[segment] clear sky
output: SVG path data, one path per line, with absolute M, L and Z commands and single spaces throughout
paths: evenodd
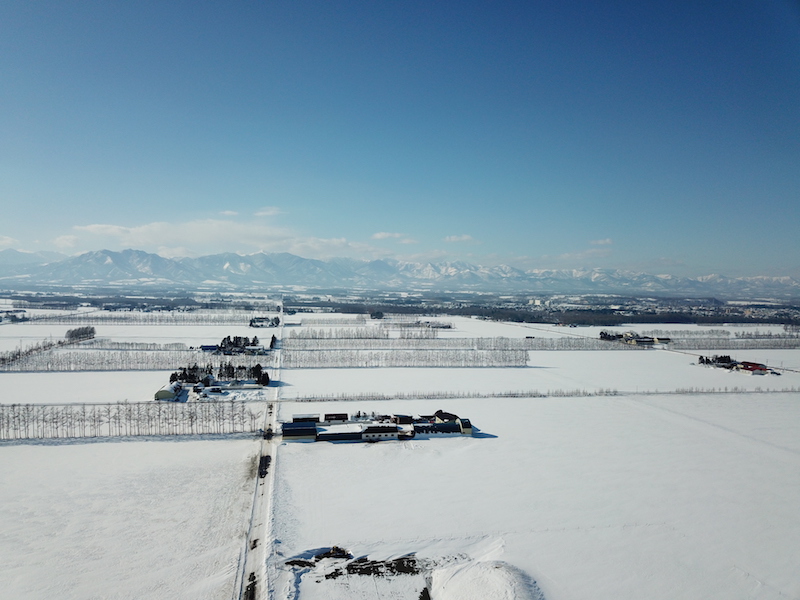
M 0 0 L 0 248 L 77 252 L 134 247 L 172 257 L 222 252 L 286 251 L 312 258 L 342 257 L 454 260 L 532 268 L 606 267 L 682 275 L 800 275 L 800 3 L 790 0 L 484 1 L 231 0 L 227 2 Z

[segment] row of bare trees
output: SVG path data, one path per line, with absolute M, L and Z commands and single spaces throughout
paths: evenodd
M 333 325 L 346 326 L 361 326 L 365 325 L 367 320 L 364 315 L 355 315 L 351 318 L 339 317 L 327 317 L 317 318 L 301 319 L 301 325 L 310 326 L 322 325 L 329 326 Z
M 624 350 L 637 349 L 633 346 L 622 344 L 611 346 L 593 338 L 566 337 L 562 338 L 520 338 L 494 337 L 492 338 L 446 338 L 424 339 L 393 338 L 377 339 L 347 339 L 335 338 L 325 339 L 287 338 L 283 340 L 283 349 L 288 350 L 448 350 L 454 349 L 465 350 L 555 350 L 559 349 L 580 350 Z
M 5 370 L 13 364 L 35 356 L 48 352 L 53 349 L 76 344 L 91 339 L 95 333 L 94 327 L 80 327 L 66 331 L 65 339 L 55 340 L 50 339 L 40 341 L 25 347 L 21 347 L 14 350 L 0 353 L 0 370 Z
M 447 350 L 402 350 L 380 351 L 338 350 L 282 350 L 282 366 L 286 368 L 331 368 L 412 367 L 519 367 L 527 365 L 528 353 L 524 350 L 466 350 L 451 349 Z
M 309 339 L 313 340 L 324 339 L 389 339 L 389 329 L 382 326 L 376 326 L 374 327 L 332 328 L 317 328 L 307 327 L 295 329 L 289 328 L 285 329 L 284 340 L 296 338 L 299 339 Z
M 61 349 L 31 354 L 9 363 L 0 363 L 0 371 L 17 372 L 112 371 L 149 370 L 174 370 L 182 365 L 191 364 L 198 361 L 209 362 L 215 369 L 219 369 L 220 365 L 227 362 L 227 356 L 213 356 L 190 350 L 164 350 L 160 351 L 128 350 Z M 268 356 L 257 356 L 241 355 L 235 360 L 245 367 L 253 367 L 259 363 L 263 366 L 271 366 L 263 363 L 275 360 Z
M 154 402 L 133 403 L 60 405 L 36 404 L 20 404 L 0 405 L 0 440 L 104 437 L 221 434 L 257 432 L 262 416 L 243 402 L 227 401 L 208 403 L 176 403 Z
M 775 337 L 771 338 L 735 338 L 731 339 L 713 338 L 675 339 L 669 344 L 670 348 L 678 350 L 754 350 L 777 349 L 795 349 L 800 348 L 800 338 L 792 337 Z
M 175 342 L 163 344 L 152 342 L 125 342 L 113 341 L 107 338 L 96 338 L 81 343 L 81 348 L 89 348 L 99 350 L 147 350 L 151 351 L 176 350 L 187 350 L 189 349 L 185 343 L 179 342 Z
M 109 324 L 122 325 L 247 325 L 251 319 L 262 313 L 246 310 L 198 310 L 196 311 L 101 311 L 32 317 L 29 322 L 43 322 L 61 324 L 99 325 Z
M 705 329 L 683 330 L 670 330 L 652 329 L 654 330 L 642 331 L 639 335 L 643 337 L 650 337 L 669 338 L 673 339 L 680 338 L 695 338 L 699 337 L 718 338 L 729 338 L 731 335 L 731 331 L 724 329 Z

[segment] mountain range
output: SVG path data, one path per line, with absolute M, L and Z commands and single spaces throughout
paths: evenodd
M 427 290 L 553 293 L 596 293 L 713 296 L 731 298 L 800 297 L 800 281 L 789 277 L 730 277 L 711 275 L 695 278 L 648 274 L 610 269 L 522 270 L 507 266 L 486 267 L 463 262 L 416 263 L 393 260 L 363 260 L 336 258 L 324 261 L 304 258 L 288 253 L 258 253 L 247 255 L 227 253 L 191 258 L 170 259 L 139 250 L 95 251 L 69 257 L 55 253 L 30 253 L 7 249 L 0 252 L 0 288 L 15 290 L 65 286 L 89 288 L 112 287 L 120 288 L 249 290 L 296 286 L 321 289 L 346 288 L 381 290 Z

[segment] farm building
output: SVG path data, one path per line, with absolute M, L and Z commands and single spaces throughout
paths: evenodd
M 159 401 L 179 401 L 183 388 L 181 383 L 176 381 L 164 387 L 157 391 L 154 397 L 154 400 Z
M 366 441 L 376 441 L 395 440 L 399 439 L 398 433 L 399 429 L 397 425 L 372 425 L 364 428 L 362 432 L 362 439 Z
M 298 415 L 293 415 L 292 422 L 295 423 L 317 423 L 320 421 L 319 414 L 296 414 Z
M 439 410 L 435 415 L 414 418 L 406 415 L 375 415 L 369 416 L 359 414 L 351 419 L 346 413 L 326 413 L 321 421 L 317 414 L 305 415 L 293 415 L 292 422 L 287 422 L 282 425 L 283 438 L 287 440 L 346 441 L 365 441 L 370 442 L 411 439 L 419 435 L 473 435 L 473 429 L 469 419 L 461 419 L 456 415 Z
M 746 361 L 743 361 L 736 364 L 735 368 L 741 371 L 755 375 L 765 375 L 769 372 L 769 368 L 763 364 Z
M 304 441 L 316 441 L 317 437 L 317 430 L 316 425 L 312 422 L 304 422 L 300 422 L 284 423 L 282 426 L 282 435 L 285 440 Z
M 349 419 L 348 413 L 327 413 L 324 415 L 323 422 L 330 424 L 339 423 L 346 423 Z

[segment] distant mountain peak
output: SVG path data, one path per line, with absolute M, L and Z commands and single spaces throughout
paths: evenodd
M 326 260 L 308 259 L 285 252 L 269 253 L 261 251 L 251 254 L 226 253 L 190 258 L 170 259 L 139 250 L 127 249 L 122 251 L 98 250 L 71 257 L 60 256 L 57 262 L 50 261 L 41 253 L 24 253 L 14 250 L 0 251 L 0 287 L 61 286 L 97 285 L 134 287 L 155 285 L 191 289 L 214 287 L 245 290 L 297 285 L 314 288 L 421 289 L 471 290 L 527 293 L 634 293 L 731 297 L 800 297 L 800 282 L 790 277 L 766 277 L 729 278 L 716 274 L 693 278 L 649 274 L 602 268 L 520 270 L 507 265 L 481 266 L 462 261 L 450 261 L 418 263 L 391 259 L 364 260 L 341 258 Z

